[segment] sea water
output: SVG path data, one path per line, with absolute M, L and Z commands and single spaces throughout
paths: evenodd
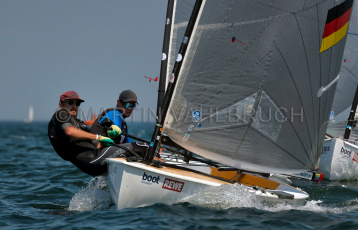
M 97 177 L 93 178 L 83 173 L 70 163 L 63 160 L 55 153 L 47 137 L 47 122 L 35 122 L 31 124 L 8 122 L 1 122 L 0 130 L 0 229 L 129 229 L 288 229 L 358 229 L 358 180 L 339 182 L 331 182 L 323 180 L 320 184 L 303 180 L 293 180 L 294 186 L 300 188 L 309 193 L 310 197 L 304 206 L 295 207 L 285 204 L 274 206 L 263 206 L 243 185 L 228 185 L 212 188 L 202 193 L 194 195 L 174 204 L 157 204 L 144 207 L 120 210 L 116 210 L 110 197 L 106 177 Z M 149 139 L 155 124 L 141 123 L 128 123 L 131 134 Z

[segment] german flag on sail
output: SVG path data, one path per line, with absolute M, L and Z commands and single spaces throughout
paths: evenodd
M 353 0 L 347 0 L 340 4 L 334 7 L 328 11 L 326 23 L 322 40 L 320 51 L 320 53 L 330 48 L 336 44 L 346 36 L 350 17 L 353 3 Z

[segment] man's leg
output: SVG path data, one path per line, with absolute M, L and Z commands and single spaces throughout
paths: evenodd
M 107 173 L 107 163 L 106 158 L 126 157 L 131 156 L 131 153 L 121 148 L 115 146 L 111 146 L 101 149 L 92 151 L 84 152 L 76 156 L 76 162 L 73 162 L 76 166 L 84 172 L 90 175 L 96 176 L 101 175 Z M 134 143 L 129 143 L 121 144 L 122 147 L 128 148 L 134 151 L 139 155 L 144 157 L 148 146 L 142 143 L 132 142 Z

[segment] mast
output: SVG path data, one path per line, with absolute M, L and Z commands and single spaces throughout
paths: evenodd
M 157 115 L 159 122 L 161 119 L 161 108 L 164 97 L 167 74 L 167 67 L 169 56 L 169 49 L 171 32 L 174 3 L 175 0 L 168 0 L 166 19 L 166 24 L 164 34 L 163 46 L 162 51 L 162 58 L 159 81 L 158 97 L 157 104 Z
M 159 144 L 161 136 L 163 126 L 165 118 L 167 114 L 170 103 L 177 81 L 181 68 L 183 59 L 185 58 L 186 51 L 188 47 L 188 44 L 194 28 L 203 0 L 197 0 L 195 4 L 184 36 L 183 41 L 179 50 L 178 57 L 182 57 L 175 64 L 172 73 L 169 84 L 167 88 L 161 108 L 162 108 L 161 117 L 164 119 L 158 119 L 152 137 L 149 149 L 146 158 L 147 162 L 152 162 Z
M 344 136 L 345 137 L 343 138 L 348 140 L 351 132 L 354 125 L 354 121 L 355 113 L 357 108 L 358 100 L 358 84 L 357 87 L 356 91 L 352 105 L 349 116 L 347 125 Z

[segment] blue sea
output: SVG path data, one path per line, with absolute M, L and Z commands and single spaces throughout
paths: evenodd
M 0 229 L 142 229 L 316 229 L 358 229 L 358 181 L 332 182 L 323 180 L 320 184 L 302 180 L 293 180 L 294 186 L 298 187 L 309 193 L 310 197 L 305 206 L 293 207 L 289 205 L 281 205 L 274 207 L 263 206 L 252 197 L 242 191 L 241 186 L 228 186 L 218 189 L 214 189 L 175 204 L 158 204 L 138 208 L 119 210 L 115 209 L 109 194 L 106 178 L 102 177 L 93 178 L 83 173 L 70 163 L 63 160 L 55 153 L 48 139 L 46 122 L 36 122 L 29 124 L 18 122 L 0 122 Z M 150 139 L 154 125 L 150 123 L 138 123 L 128 124 L 132 134 L 145 139 Z

